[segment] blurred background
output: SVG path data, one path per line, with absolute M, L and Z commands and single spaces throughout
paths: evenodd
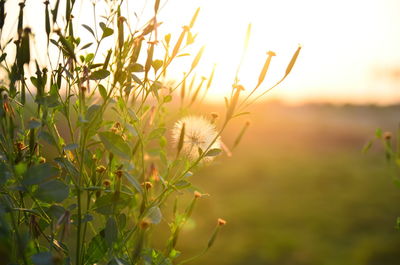
M 368 153 L 362 154 L 362 147 L 373 137 L 376 128 L 395 131 L 400 121 L 400 106 L 367 106 L 319 104 L 307 104 L 299 106 L 289 106 L 278 103 L 267 103 L 254 106 L 251 117 L 251 126 L 231 158 L 225 157 L 204 169 L 192 179 L 195 184 L 211 195 L 200 200 L 193 218 L 194 224 L 184 231 L 178 247 L 186 255 L 198 253 L 207 243 L 217 218 L 221 217 L 227 220 L 215 244 L 208 253 L 193 264 L 256 265 L 294 265 L 332 265 L 336 264 L 391 265 L 398 264 L 400 259 L 400 233 L 395 227 L 397 218 L 400 214 L 399 204 L 400 190 L 394 183 L 380 143 L 376 143 Z M 243 121 L 230 127 L 223 137 L 225 143 L 232 144 Z
M 400 190 L 394 184 L 379 142 L 365 155 L 362 149 L 378 127 L 385 131 L 396 131 L 400 119 L 400 65 L 400 0 L 283 0 L 279 1 L 255 0 L 242 1 L 236 0 L 162 0 L 160 36 L 170 33 L 175 41 L 183 25 L 188 24 L 197 7 L 202 7 L 194 29 L 199 33 L 192 54 L 204 44 L 206 49 L 198 75 L 208 76 L 213 66 L 217 65 L 214 84 L 207 99 L 209 105 L 201 106 L 194 112 L 206 115 L 213 111 L 222 111 L 223 96 L 229 93 L 243 47 L 243 41 L 248 24 L 252 22 L 252 32 L 248 50 L 239 75 L 241 84 L 249 91 L 254 87 L 269 50 L 276 52 L 263 90 L 281 78 L 290 59 L 299 44 L 303 46 L 299 58 L 289 78 L 258 104 L 249 108 L 251 124 L 240 145 L 234 151 L 232 157 L 223 157 L 193 176 L 194 184 L 211 196 L 201 199 L 191 221 L 184 231 L 177 246 L 187 257 L 200 252 L 206 244 L 219 217 L 228 220 L 213 248 L 192 264 L 225 265 L 306 265 L 398 265 L 400 258 L 400 233 L 395 227 L 399 212 Z M 38 48 L 45 40 L 43 6 L 28 0 L 26 11 L 32 15 L 25 22 L 36 34 Z M 127 1 L 127 19 L 134 22 L 138 16 L 145 22 L 152 16 L 153 1 Z M 72 12 L 80 23 L 94 26 L 90 15 L 91 1 L 81 1 L 81 7 Z M 230 147 L 247 118 L 242 118 L 230 126 L 223 136 L 223 141 Z M 187 63 L 184 59 L 170 70 L 170 78 L 180 78 L 187 67 Z M 17 16 L 16 1 L 6 1 L 7 16 Z M 13 33 L 15 24 L 6 25 Z M 96 1 L 100 12 L 103 1 Z M 42 66 L 48 63 L 38 58 Z

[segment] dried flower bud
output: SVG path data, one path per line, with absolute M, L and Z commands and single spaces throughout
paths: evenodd
M 149 220 L 145 219 L 141 221 L 139 225 L 142 230 L 143 228 L 143 230 L 149 227 L 151 223 L 150 222 Z
M 219 226 L 223 226 L 226 225 L 226 221 L 224 219 L 218 218 L 218 222 L 217 220 Z
M 100 174 L 106 171 L 106 168 L 102 165 L 96 167 L 96 172 Z
M 211 116 L 213 119 L 217 119 L 219 116 L 220 115 L 216 112 L 211 112 Z
M 117 170 L 114 172 L 117 177 L 120 178 L 121 178 L 123 174 L 122 170 Z
M 386 132 L 383 134 L 383 138 L 386 140 L 390 140 L 392 137 L 392 133 L 390 132 Z
M 194 197 L 197 198 L 201 198 L 202 196 L 202 194 L 200 192 L 196 191 L 194 191 Z
M 106 187 L 110 187 L 111 183 L 110 180 L 107 179 L 103 181 L 103 185 Z
M 150 182 L 145 182 L 142 184 L 146 189 L 147 190 L 148 190 L 152 188 L 153 186 L 154 185 Z
M 23 142 L 18 142 L 17 141 L 16 146 L 19 151 L 21 151 L 26 148 L 26 147 Z
M 118 19 L 119 22 L 122 23 L 127 20 L 126 19 L 126 18 L 122 16 L 119 16 Z

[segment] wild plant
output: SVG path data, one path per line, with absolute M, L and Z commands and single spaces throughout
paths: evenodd
M 199 9 L 177 37 L 167 34 L 161 38 L 159 31 L 161 24 L 158 20 L 160 0 L 153 1 L 153 17 L 143 24 L 132 25 L 124 15 L 124 1 L 93 1 L 93 10 L 84 14 L 93 13 L 94 26 L 76 24 L 73 11 L 80 2 L 74 0 L 37 2 L 45 11 L 44 21 L 47 43 L 44 47 L 37 47 L 34 33 L 24 22 L 25 0 L 21 2 L 0 0 L 0 61 L 2 70 L 0 108 L 0 264 L 77 264 L 184 264 L 205 253 L 213 244 L 225 220 L 219 218 L 203 250 L 196 257 L 185 257 L 177 248 L 180 232 L 190 218 L 197 203 L 206 195 L 193 187 L 191 181 L 198 169 L 209 164 L 217 157 L 238 145 L 248 127 L 246 122 L 231 147 L 223 142 L 223 132 L 232 120 L 247 114 L 248 107 L 271 89 L 261 88 L 274 53 L 269 51 L 255 88 L 246 94 L 239 80 L 239 65 L 230 95 L 225 98 L 225 113 L 220 116 L 214 113 L 195 113 L 212 84 L 214 70 L 196 86 L 196 69 L 201 60 L 204 48 L 194 54 L 192 62 L 181 80 L 171 80 L 168 76 L 169 69 L 195 40 L 194 27 Z M 19 10 L 15 31 L 9 37 L 4 35 L 4 26 L 11 8 Z M 169 224 L 167 242 L 154 244 L 159 238 L 153 229 L 162 222 Z M 300 51 L 299 46 L 282 77 L 273 88 L 289 75 Z M 178 205 L 179 198 L 186 193 L 194 194 L 187 205 Z M 107 7 L 106 12 L 99 15 L 97 6 L 100 2 Z M 90 34 L 91 41 L 84 44 L 79 34 Z M 40 62 L 37 51 L 46 58 L 46 63 Z M 250 25 L 244 42 L 246 48 L 250 34 Z

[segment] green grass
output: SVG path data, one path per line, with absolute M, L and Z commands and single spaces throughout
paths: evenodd
M 385 130 L 394 129 L 400 118 L 399 108 L 313 106 L 295 107 L 285 107 L 278 105 L 265 105 L 253 110 L 251 128 L 232 157 L 223 159 L 223 166 L 214 165 L 205 169 L 192 180 L 212 196 L 201 201 L 194 215 L 195 229 L 188 228 L 182 235 L 179 248 L 185 250 L 184 254 L 193 253 L 206 244 L 217 216 L 225 218 L 228 223 L 209 253 L 192 264 L 238 264 L 263 264 L 352 265 L 356 264 L 383 265 L 399 264 L 400 232 L 395 229 L 396 218 L 400 215 L 399 205 L 400 191 L 392 182 L 387 165 L 378 144 L 366 155 L 361 150 L 366 141 L 373 137 L 374 130 L 379 127 Z M 224 140 L 231 143 L 236 136 L 227 131 Z

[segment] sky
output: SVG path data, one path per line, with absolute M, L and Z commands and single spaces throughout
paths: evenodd
M 240 83 L 250 92 L 255 85 L 260 71 L 266 58 L 266 52 L 273 50 L 277 55 L 273 59 L 264 85 L 259 88 L 261 92 L 281 78 L 293 54 L 300 44 L 302 49 L 292 73 L 282 84 L 266 95 L 265 99 L 277 99 L 290 103 L 317 102 L 350 103 L 369 103 L 384 104 L 400 102 L 400 1 L 396 0 L 258 0 L 161 0 L 161 7 L 158 20 L 163 22 L 159 29 L 160 35 L 171 33 L 174 41 L 178 36 L 182 26 L 188 24 L 197 7 L 201 9 L 193 31 L 198 33 L 196 44 L 190 52 L 194 54 L 203 45 L 207 46 L 198 70 L 198 75 L 208 76 L 216 63 L 216 75 L 208 100 L 220 101 L 229 93 L 241 55 L 247 27 L 251 23 L 251 35 L 248 50 L 239 75 Z M 30 25 L 37 36 L 43 36 L 42 28 L 44 24 L 43 5 L 38 5 L 38 0 L 27 0 L 27 16 L 26 23 Z M 128 1 L 125 12 L 132 25 L 136 22 L 134 12 L 141 17 L 143 22 L 152 15 L 153 1 Z M 73 13 L 78 22 L 92 25 L 91 0 L 81 0 L 82 7 L 74 9 Z M 187 71 L 187 64 L 183 58 L 175 64 L 170 72 L 172 78 L 180 78 L 182 72 Z M 9 0 L 6 6 L 6 11 L 9 15 L 17 13 L 17 8 L 13 8 L 16 2 Z M 101 14 L 102 1 L 98 0 L 98 9 Z M 46 38 L 38 38 L 37 43 L 43 42 Z M 81 33 L 85 34 L 85 30 L 81 28 Z

